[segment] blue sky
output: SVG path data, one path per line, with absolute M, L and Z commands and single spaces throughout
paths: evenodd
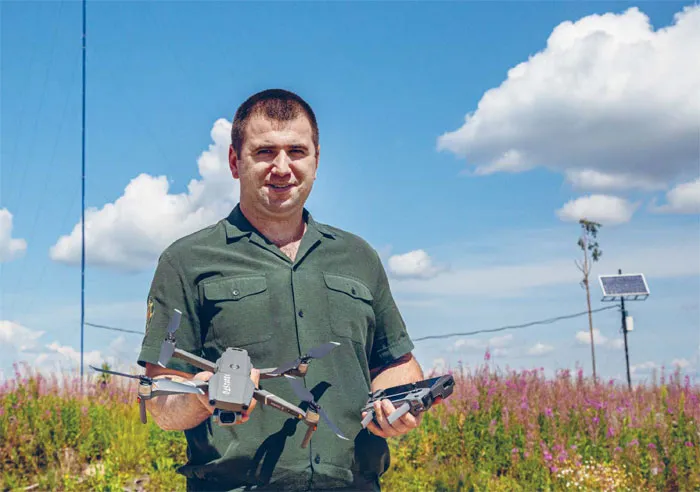
M 587 304 L 574 261 L 577 257 L 578 216 L 601 221 L 602 261 L 594 266 L 593 308 L 603 307 L 597 274 L 645 272 L 652 296 L 628 305 L 636 323 L 629 339 L 634 380 L 646 379 L 661 365 L 696 377 L 700 368 L 700 160 L 699 87 L 700 11 L 688 2 L 294 2 L 88 2 L 87 69 L 87 219 L 86 321 L 134 330 L 143 329 L 146 296 L 157 255 L 172 239 L 219 219 L 237 200 L 237 185 L 225 171 L 227 128 L 237 106 L 251 93 L 274 86 L 297 91 L 314 106 L 320 124 L 321 164 L 309 208 L 317 219 L 361 235 L 380 252 L 391 277 L 392 288 L 413 337 L 495 328 L 584 311 Z M 81 4 L 65 2 L 3 2 L 1 6 L 0 369 L 7 376 L 14 361 L 27 361 L 45 369 L 75 365 L 80 345 L 80 279 L 79 254 L 81 99 Z M 487 346 L 499 367 L 560 369 L 591 366 L 586 316 L 526 329 L 416 343 L 416 354 L 423 366 L 482 363 Z M 625 380 L 625 368 L 617 310 L 595 313 L 597 370 L 603 377 Z M 134 361 L 141 337 L 85 327 L 86 361 L 128 364 Z

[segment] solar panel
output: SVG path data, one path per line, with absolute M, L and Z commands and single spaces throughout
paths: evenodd
M 600 285 L 604 295 L 605 300 L 622 297 L 630 298 L 628 297 L 636 298 L 641 297 L 646 298 L 649 294 L 649 290 L 643 274 L 625 274 L 621 275 L 603 275 L 599 276 Z

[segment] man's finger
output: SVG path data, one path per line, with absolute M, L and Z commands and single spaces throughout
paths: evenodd
M 397 430 L 388 422 L 387 417 L 394 409 L 393 404 L 389 400 L 385 399 L 380 401 L 375 402 L 375 417 L 385 437 L 392 437 L 398 434 Z
M 242 413 L 242 418 L 236 423 L 239 424 L 245 423 L 249 420 L 251 412 L 253 411 L 257 404 L 257 400 L 252 397 L 249 407 L 246 411 Z M 260 372 L 259 369 L 253 368 L 251 370 L 250 378 L 253 382 L 256 389 L 259 387 Z
M 400 419 L 393 422 L 391 425 L 388 420 L 388 416 L 389 416 L 396 411 L 396 408 L 390 400 L 384 399 L 382 402 L 382 409 L 387 418 L 385 431 L 390 433 L 393 435 L 403 434 L 409 430 L 405 423 Z
M 368 424 L 367 429 L 369 431 L 375 435 L 379 437 L 386 438 L 388 437 L 373 421 Z
M 214 411 L 214 407 L 209 404 L 209 395 L 207 390 L 203 395 L 197 395 L 200 402 L 212 415 Z M 192 380 L 203 381 L 208 382 L 213 375 L 213 373 L 209 371 L 203 371 L 196 374 L 192 377 Z
M 402 422 L 408 429 L 412 429 L 417 427 L 420 425 L 422 414 L 420 414 L 417 416 L 412 415 L 409 411 L 401 417 L 396 422 Z

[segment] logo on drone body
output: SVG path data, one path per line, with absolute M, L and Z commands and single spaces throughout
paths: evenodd
M 223 377 L 223 381 L 222 390 L 223 394 L 228 395 L 231 393 L 231 376 L 228 374 L 224 374 Z

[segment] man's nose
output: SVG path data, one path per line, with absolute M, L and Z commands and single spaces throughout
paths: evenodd
M 289 165 L 291 161 L 289 157 L 285 151 L 281 150 L 277 155 L 273 161 L 273 172 L 277 174 L 288 174 L 290 171 L 290 167 Z

